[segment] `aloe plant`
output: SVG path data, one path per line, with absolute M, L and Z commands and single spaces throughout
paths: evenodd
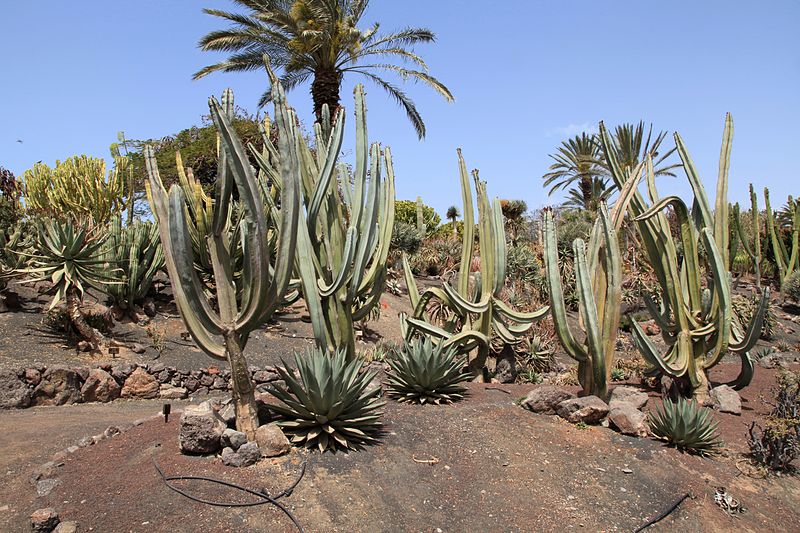
M 585 393 L 606 399 L 608 392 L 607 384 L 610 380 L 620 320 L 622 289 L 622 267 L 617 233 L 622 223 L 627 205 L 639 179 L 631 179 L 626 184 L 610 217 L 604 201 L 600 203 L 599 216 L 588 243 L 588 259 L 585 242 L 579 238 L 573 242 L 579 308 L 584 340 L 578 340 L 568 324 L 560 272 L 556 231 L 551 208 L 544 211 L 544 233 L 545 263 L 551 303 L 550 307 L 557 336 L 568 355 L 578 361 L 578 379 Z
M 490 204 L 485 181 L 480 181 L 477 170 L 472 175 L 477 195 L 478 209 L 478 232 L 482 272 L 475 274 L 474 283 L 470 283 L 470 269 L 474 251 L 475 223 L 473 203 L 469 177 L 461 151 L 457 150 L 462 192 L 464 224 L 461 259 L 456 287 L 444 282 L 442 287 L 429 288 L 420 294 L 406 257 L 403 258 L 404 273 L 413 310 L 410 316 L 401 316 L 405 339 L 409 341 L 417 334 L 430 336 L 446 347 L 456 347 L 458 353 L 471 353 L 469 367 L 475 379 L 482 379 L 492 340 L 499 339 L 504 345 L 516 345 L 522 340 L 532 324 L 547 314 L 547 307 L 528 313 L 516 311 L 502 302 L 500 292 L 504 286 L 507 254 L 503 218 L 499 199 Z M 432 299 L 440 301 L 452 311 L 442 328 L 432 324 L 425 312 Z
M 297 239 L 300 204 L 298 156 L 292 133 L 293 121 L 280 83 L 270 71 L 276 123 L 279 131 L 279 149 L 284 163 L 279 170 L 282 180 L 279 239 L 275 258 L 269 258 L 269 229 L 256 175 L 248 160 L 246 151 L 232 126 L 234 106 L 232 91 L 225 90 L 221 105 L 213 96 L 209 101 L 211 116 L 219 136 L 220 151 L 214 204 L 206 241 L 213 268 L 218 312 L 205 294 L 205 286 L 194 269 L 194 256 L 184 189 L 174 184 L 167 195 L 160 177 L 152 147 L 145 150 L 152 209 L 157 219 L 166 262 L 177 305 L 188 330 L 199 347 L 213 358 L 229 361 L 231 369 L 237 429 L 253 441 L 258 424 L 254 387 L 243 351 L 250 333 L 263 325 L 280 305 L 290 280 Z M 231 223 L 237 223 L 245 258 L 242 275 L 235 281 L 230 256 L 237 243 L 231 241 Z M 233 189 L 235 185 L 241 205 L 241 220 L 233 219 Z
M 757 201 L 757 197 L 752 184 L 750 184 L 749 188 L 751 204 L 751 221 L 752 243 L 749 243 L 746 235 L 742 226 L 740 215 L 740 208 L 737 202 L 734 207 L 733 217 L 736 233 L 743 248 L 752 261 L 755 275 L 756 287 L 761 288 L 761 270 L 762 258 L 760 230 L 760 215 Z
M 695 402 L 678 398 L 676 402 L 666 399 L 648 415 L 648 422 L 653 435 L 677 447 L 679 450 L 700 455 L 709 455 L 718 452 L 723 446 L 717 428 L 717 424 L 709 410 L 700 406 Z
M 158 228 L 155 224 L 147 222 L 136 222 L 123 228 L 120 217 L 115 217 L 111 223 L 107 242 L 105 248 L 105 260 L 119 271 L 121 278 L 121 283 L 109 285 L 107 291 L 112 300 L 113 304 L 137 320 L 137 303 L 147 295 L 156 272 L 165 266 L 164 255 L 159 236 Z
M 764 289 L 758 310 L 750 323 L 742 328 L 732 326 L 731 295 L 731 278 L 728 268 L 729 240 L 727 185 L 733 134 L 733 122 L 729 113 L 726 118 L 720 159 L 715 210 L 711 209 L 706 193 L 692 160 L 680 135 L 675 133 L 675 144 L 694 195 L 692 211 L 678 196 L 659 197 L 655 185 L 652 158 L 647 158 L 645 168 L 648 195 L 652 205 L 648 205 L 639 191 L 634 194 L 628 208 L 638 227 L 647 257 L 660 286 L 661 302 L 659 307 L 646 295 L 645 302 L 650 313 L 661 329 L 668 351 L 662 355 L 656 345 L 650 340 L 636 321 L 632 321 L 633 338 L 642 355 L 658 372 L 689 381 L 695 397 L 703 403 L 708 401 L 708 379 L 706 373 L 729 352 L 739 355 L 742 363 L 740 375 L 730 384 L 739 390 L 752 380 L 754 365 L 748 353 L 759 337 L 765 312 L 769 302 L 769 290 Z M 606 149 L 605 153 L 613 180 L 621 189 L 632 176 L 622 172 L 612 151 Z M 663 211 L 668 207 L 672 207 L 680 229 L 681 259 L 667 219 Z M 701 243 L 709 260 L 707 288 L 703 282 L 698 249 Z M 605 126 L 600 122 L 600 138 L 605 150 L 611 142 Z
M 114 282 L 111 277 L 110 267 L 103 256 L 103 249 L 107 235 L 104 228 L 85 221 L 76 223 L 71 217 L 60 219 L 45 219 L 37 222 L 37 233 L 30 252 L 23 253 L 28 259 L 28 264 L 16 273 L 30 275 L 23 283 L 46 281 L 53 283 L 49 292 L 54 294 L 49 306 L 51 310 L 64 299 L 68 317 L 78 333 L 89 343 L 91 349 L 99 349 L 105 347 L 106 339 L 99 331 L 88 324 L 81 309 L 82 300 L 88 286 L 105 291 L 107 285 Z
M 771 208 L 768 188 L 764 189 L 766 224 L 779 273 L 779 280 L 781 291 L 783 291 L 784 283 L 792 274 L 800 269 L 800 203 L 789 196 L 788 200 L 789 222 L 789 229 L 791 233 L 791 248 L 787 248 L 783 238 L 781 227 L 777 224 Z
M 317 345 L 330 352 L 343 350 L 350 361 L 356 358 L 354 323 L 366 319 L 379 303 L 387 278 L 387 262 L 394 220 L 394 175 L 390 148 L 374 143 L 368 144 L 364 87 L 359 85 L 354 89 L 356 124 L 355 166 L 351 174 L 346 164 L 337 161 L 342 146 L 345 121 L 344 109 L 339 107 L 334 121 L 324 106 L 320 120 L 314 125 L 316 149 L 312 151 L 295 125 L 295 116 L 290 114 L 289 138 L 297 153 L 295 162 L 286 161 L 285 154 L 277 152 L 269 136 L 267 127 L 263 129 L 265 148 L 261 151 L 253 150 L 262 172 L 262 183 L 270 183 L 279 190 L 284 187 L 283 180 L 277 169 L 286 164 L 298 165 L 302 180 L 304 210 L 298 230 L 297 252 L 294 263 L 299 278 L 297 282 L 308 309 Z M 272 211 L 276 208 L 268 193 L 264 197 Z

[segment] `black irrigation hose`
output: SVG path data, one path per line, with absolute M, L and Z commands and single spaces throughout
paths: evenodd
M 300 473 L 295 481 L 289 488 L 282 491 L 274 497 L 269 495 L 267 490 L 257 491 L 232 483 L 212 478 L 197 476 L 166 476 L 153 458 L 154 467 L 168 488 L 196 502 L 221 507 L 251 507 L 269 503 L 280 509 L 295 525 L 300 533 L 304 533 L 304 529 L 292 512 L 277 500 L 281 498 L 290 496 L 304 476 L 306 469 L 307 461 L 303 462 Z M 192 495 L 170 483 L 172 481 L 204 481 L 235 489 L 252 495 L 262 499 L 262 501 L 241 503 L 233 502 L 217 502 L 203 499 Z
M 639 533 L 650 526 L 655 524 L 673 512 L 686 498 L 690 497 L 690 493 L 687 492 L 676 500 L 671 505 L 658 515 L 636 529 L 633 533 Z

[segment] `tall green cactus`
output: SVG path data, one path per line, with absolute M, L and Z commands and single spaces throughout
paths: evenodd
M 739 241 L 746 253 L 751 259 L 753 263 L 756 287 L 761 288 L 761 270 L 762 258 L 760 230 L 760 215 L 757 201 L 757 197 L 752 184 L 749 185 L 751 205 L 751 231 L 753 236 L 753 240 L 752 244 L 749 243 L 741 223 L 740 214 L 740 208 L 738 203 L 735 204 L 733 221 L 736 229 L 736 233 L 739 237 Z
M 422 198 L 419 195 L 416 200 L 416 219 L 417 229 L 419 233 L 423 236 L 427 234 L 427 227 L 425 223 L 424 224 L 423 204 Z
M 647 336 L 635 320 L 632 324 L 633 339 L 644 358 L 660 372 L 674 377 L 688 380 L 696 398 L 704 403 L 708 396 L 708 380 L 706 372 L 730 352 L 740 355 L 742 363 L 740 375 L 731 384 L 738 389 L 745 387 L 752 379 L 754 364 L 748 353 L 758 339 L 769 300 L 768 289 L 764 290 L 760 305 L 750 324 L 744 328 L 731 320 L 731 280 L 728 268 L 729 240 L 727 186 L 733 134 L 733 118 L 728 114 L 726 118 L 718 174 L 716 204 L 713 212 L 700 178 L 680 135 L 675 133 L 675 144 L 694 195 L 692 211 L 678 196 L 659 198 L 655 184 L 652 157 L 646 159 L 645 171 L 650 206 L 637 191 L 628 207 L 637 224 L 648 259 L 660 285 L 661 301 L 660 307 L 645 295 L 648 310 L 662 330 L 662 336 L 669 349 L 661 356 L 658 348 Z M 604 150 L 613 179 L 620 189 L 632 177 L 623 173 L 612 150 Z M 667 218 L 663 212 L 668 207 L 672 208 L 680 227 L 682 254 L 680 260 Z M 707 289 L 703 284 L 698 249 L 699 242 L 705 249 L 709 264 Z M 600 139 L 604 149 L 612 146 L 606 127 L 600 122 Z
M 386 266 L 394 220 L 394 175 L 390 148 L 382 149 L 378 143 L 368 144 L 364 90 L 359 84 L 354 90 L 356 123 L 355 165 L 352 175 L 346 164 L 337 162 L 343 141 L 345 115 L 343 107 L 337 110 L 336 119 L 332 120 L 327 108 L 323 107 L 320 121 L 314 125 L 316 150 L 312 150 L 295 125 L 295 117 L 291 113 L 288 134 L 294 146 L 302 180 L 304 211 L 298 231 L 297 255 L 294 262 L 302 294 L 308 309 L 317 345 L 331 352 L 343 349 L 349 361 L 356 357 L 354 322 L 364 320 L 378 304 L 385 285 L 387 270 Z M 279 189 L 284 189 L 283 177 L 275 170 L 282 164 L 287 164 L 285 153 L 276 151 L 265 128 L 263 152 L 253 150 L 262 172 L 262 182 L 270 182 Z M 264 199 L 270 204 L 270 194 L 264 194 Z
M 779 273 L 779 280 L 781 292 L 787 278 L 800 268 L 800 203 L 789 196 L 788 201 L 788 206 L 790 213 L 791 249 L 787 248 L 782 235 L 781 228 L 776 222 L 771 208 L 768 189 L 764 188 L 764 193 L 766 208 L 766 223 Z
M 122 277 L 121 283 L 108 285 L 107 291 L 115 306 L 129 314 L 134 320 L 138 319 L 136 303 L 146 296 L 152 284 L 153 278 L 158 270 L 164 267 L 164 255 L 159 236 L 158 227 L 154 224 L 146 222 L 136 222 L 123 228 L 121 219 L 118 215 L 112 221 L 105 247 L 104 259 L 113 267 L 119 270 Z
M 268 251 L 269 229 L 255 173 L 248 160 L 247 153 L 232 126 L 234 105 L 232 92 L 226 89 L 221 104 L 213 97 L 209 100 L 211 116 L 219 135 L 220 149 L 213 215 L 206 241 L 212 261 L 218 310 L 214 309 L 193 266 L 193 254 L 183 187 L 173 185 L 167 195 L 159 175 L 154 153 L 149 147 L 145 152 L 153 211 L 157 219 L 166 261 L 177 305 L 188 330 L 198 345 L 211 357 L 228 361 L 231 366 L 237 429 L 254 440 L 258 421 L 253 385 L 243 351 L 250 333 L 264 324 L 280 304 L 290 279 L 298 232 L 300 193 L 298 156 L 292 133 L 294 123 L 286 103 L 283 90 L 274 73 L 270 72 L 276 120 L 280 134 L 279 148 L 282 158 L 280 173 L 282 181 L 279 240 L 273 268 Z M 236 245 L 227 229 L 232 219 L 234 185 L 237 189 L 242 213 L 239 229 L 245 259 L 242 273 L 237 286 L 231 264 L 231 252 Z
M 622 189 L 619 198 L 610 216 L 604 201 L 600 205 L 599 216 L 593 228 L 587 249 L 583 240 L 579 238 L 573 242 L 579 311 L 585 340 L 581 341 L 576 338 L 568 324 L 560 272 L 556 231 L 551 208 L 544 211 L 544 236 L 545 264 L 551 303 L 550 307 L 557 336 L 569 356 L 578 361 L 578 378 L 585 392 L 605 399 L 608 394 L 607 384 L 610 380 L 620 319 L 622 291 L 622 263 L 617 234 L 624 219 L 625 212 L 638 183 L 642 168 L 641 163 Z
M 407 256 L 403 258 L 404 273 L 413 309 L 412 315 L 402 319 L 405 339 L 409 340 L 417 333 L 430 336 L 447 346 L 455 346 L 463 353 L 474 352 L 469 359 L 470 370 L 477 379 L 481 379 L 493 337 L 499 338 L 504 344 L 514 345 L 520 342 L 533 323 L 548 313 L 548 307 L 529 313 L 515 311 L 500 300 L 499 296 L 505 282 L 505 272 L 507 256 L 503 218 L 499 199 L 490 204 L 485 182 L 480 180 L 477 171 L 473 171 L 473 178 L 476 190 L 478 206 L 478 232 L 481 262 L 481 273 L 476 273 L 474 284 L 470 285 L 470 267 L 474 253 L 475 217 L 469 176 L 460 148 L 458 154 L 463 206 L 463 218 L 462 253 L 456 288 L 445 282 L 441 288 L 429 288 L 420 294 L 408 263 Z M 452 311 L 452 317 L 441 327 L 431 324 L 425 313 L 430 300 L 436 298 Z

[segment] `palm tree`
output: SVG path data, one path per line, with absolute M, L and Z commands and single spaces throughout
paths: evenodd
M 652 123 L 649 127 L 645 139 L 645 128 L 642 120 L 636 125 L 626 123 L 616 127 L 611 137 L 612 143 L 617 160 L 623 172 L 627 173 L 645 159 L 648 154 L 652 155 L 655 176 L 675 176 L 674 170 L 681 167 L 680 163 L 669 164 L 666 160 L 676 151 L 677 147 L 673 147 L 661 155 L 659 151 L 663 142 L 667 135 L 667 131 L 661 131 L 653 138 L 653 130 Z M 609 172 L 605 156 L 594 161 L 607 173 Z
M 575 187 L 571 188 L 567 194 L 567 198 L 563 204 L 564 207 L 585 210 L 594 213 L 598 212 L 600 201 L 608 198 L 615 189 L 611 184 L 609 179 L 604 177 L 593 177 L 591 184 L 591 191 L 589 195 L 585 195 L 582 189 Z
M 229 28 L 210 32 L 198 42 L 201 50 L 231 53 L 226 60 L 206 67 L 195 73 L 194 80 L 217 71 L 230 72 L 258 70 L 264 68 L 264 55 L 268 56 L 272 66 L 282 72 L 280 80 L 287 91 L 310 79 L 314 111 L 319 119 L 326 103 L 333 117 L 339 106 L 341 84 L 345 74 L 360 74 L 384 89 L 405 111 L 421 140 L 425 135 L 425 125 L 412 100 L 396 85 L 381 76 L 386 72 L 394 73 L 402 80 L 411 79 L 429 86 L 449 101 L 453 101 L 453 96 L 447 87 L 428 73 L 427 64 L 412 50 L 415 44 L 435 41 L 435 34 L 426 28 L 408 28 L 387 34 L 378 34 L 379 23 L 365 30 L 357 28 L 370 0 L 233 0 L 247 10 L 246 15 L 206 8 L 204 12 L 232 23 Z M 268 87 L 258 104 L 263 107 L 270 99 Z M 397 60 L 413 64 L 411 69 L 397 64 Z
M 451 221 L 451 224 L 454 237 L 457 235 L 457 229 L 456 224 L 457 218 L 461 215 L 458 209 L 454 204 L 447 209 L 446 218 Z
M 547 194 L 551 195 L 559 189 L 565 189 L 577 184 L 577 189 L 573 194 L 582 197 L 584 205 L 593 205 L 594 181 L 602 175 L 603 169 L 598 162 L 601 154 L 600 146 L 593 135 L 584 132 L 562 143 L 555 154 L 549 155 L 555 162 L 549 167 L 549 171 L 543 177 L 545 187 L 553 185 Z

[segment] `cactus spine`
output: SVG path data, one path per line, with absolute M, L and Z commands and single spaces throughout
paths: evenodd
M 742 246 L 746 253 L 751 259 L 753 263 L 756 287 L 761 288 L 761 270 L 762 258 L 760 228 L 760 215 L 757 201 L 757 197 L 752 184 L 749 185 L 751 208 L 751 229 L 753 236 L 753 241 L 751 246 L 749 243 L 743 229 L 740 217 L 740 208 L 738 202 L 734 207 L 733 217 L 736 233 Z
M 789 196 L 788 203 L 791 220 L 791 249 L 787 249 L 781 233 L 781 228 L 776 222 L 771 208 L 768 189 L 764 188 L 764 193 L 766 208 L 766 223 L 779 273 L 779 280 L 781 292 L 787 278 L 800 268 L 800 257 L 797 253 L 800 249 L 800 203 Z
M 516 311 L 504 304 L 498 296 L 504 285 L 507 254 L 503 218 L 499 199 L 490 204 L 485 182 L 480 180 L 477 171 L 472 172 L 478 205 L 478 232 L 481 261 L 481 272 L 476 274 L 474 284 L 470 285 L 470 266 L 472 262 L 475 231 L 474 210 L 469 176 L 460 148 L 458 154 L 463 206 L 463 218 L 462 253 L 456 287 L 444 282 L 442 288 L 428 288 L 420 295 L 406 256 L 403 260 L 404 273 L 413 310 L 412 315 L 402 319 L 405 339 L 409 340 L 417 333 L 431 336 L 446 346 L 456 346 L 461 353 L 475 352 L 469 358 L 469 369 L 477 379 L 481 379 L 493 336 L 498 337 L 505 345 L 514 345 L 518 343 L 534 322 L 542 318 L 548 311 L 548 307 L 529 313 Z M 453 312 L 452 318 L 441 327 L 431 324 L 425 313 L 431 298 L 438 299 Z
M 301 291 L 309 312 L 317 345 L 331 352 L 343 349 L 349 361 L 356 357 L 354 322 L 365 319 L 379 303 L 386 279 L 386 265 L 394 220 L 394 175 L 390 148 L 382 149 L 378 143 L 368 144 L 364 90 L 360 84 L 354 89 L 356 124 L 356 162 L 352 177 L 345 163 L 336 163 L 342 146 L 345 121 L 344 109 L 339 107 L 334 121 L 325 105 L 319 122 L 314 125 L 316 150 L 312 151 L 296 127 L 292 113 L 287 138 L 295 147 L 302 177 L 304 212 L 300 216 L 296 257 L 294 262 Z M 262 182 L 269 181 L 280 189 L 284 188 L 283 179 L 275 170 L 281 164 L 286 164 L 286 155 L 275 150 L 265 128 L 262 132 L 265 144 L 263 152 L 254 152 L 262 171 Z
M 206 241 L 212 262 L 219 311 L 215 310 L 204 292 L 205 288 L 193 267 L 193 254 L 183 188 L 173 185 L 167 195 L 161 181 L 153 151 L 149 147 L 145 153 L 149 179 L 151 205 L 157 219 L 167 266 L 179 310 L 194 341 L 211 357 L 228 361 L 231 366 L 237 429 L 254 440 L 258 422 L 254 391 L 243 350 L 250 333 L 265 323 L 280 304 L 289 282 L 297 238 L 300 203 L 298 157 L 291 135 L 290 117 L 283 90 L 274 74 L 270 71 L 276 120 L 280 133 L 279 148 L 283 159 L 280 169 L 282 180 L 279 241 L 273 269 L 269 256 L 267 220 L 254 171 L 249 163 L 245 149 L 232 127 L 233 95 L 229 89 L 222 96 L 222 106 L 213 96 L 209 101 L 211 116 L 219 135 L 220 149 L 213 216 Z M 238 190 L 242 213 L 239 229 L 245 258 L 242 275 L 236 286 L 231 265 L 231 251 L 236 247 L 227 228 L 231 223 L 234 185 Z
M 695 397 L 704 402 L 708 394 L 707 370 L 716 365 L 729 350 L 742 358 L 741 374 L 730 384 L 739 389 L 745 387 L 753 377 L 754 365 L 748 353 L 758 339 L 769 300 L 768 289 L 764 290 L 759 308 L 746 329 L 732 323 L 731 308 L 731 286 L 728 257 L 729 247 L 727 184 L 733 133 L 733 120 L 727 114 L 720 157 L 715 210 L 711 209 L 705 190 L 690 156 L 679 134 L 675 133 L 675 143 L 694 194 L 693 208 L 690 212 L 683 200 L 675 196 L 659 198 L 655 185 L 652 157 L 645 160 L 648 196 L 653 206 L 648 206 L 640 193 L 634 193 L 629 206 L 630 212 L 637 222 L 649 262 L 658 280 L 661 291 L 661 306 L 645 295 L 648 310 L 660 327 L 668 350 L 663 356 L 635 320 L 632 324 L 634 340 L 645 359 L 660 372 L 676 378 L 688 378 Z M 600 137 L 613 179 L 620 189 L 633 175 L 624 175 L 610 147 L 611 141 L 605 126 L 600 122 Z M 679 224 L 684 255 L 680 261 L 667 218 L 663 212 L 669 205 L 673 208 Z M 703 287 L 698 250 L 700 241 L 704 246 L 709 262 L 708 288 Z

